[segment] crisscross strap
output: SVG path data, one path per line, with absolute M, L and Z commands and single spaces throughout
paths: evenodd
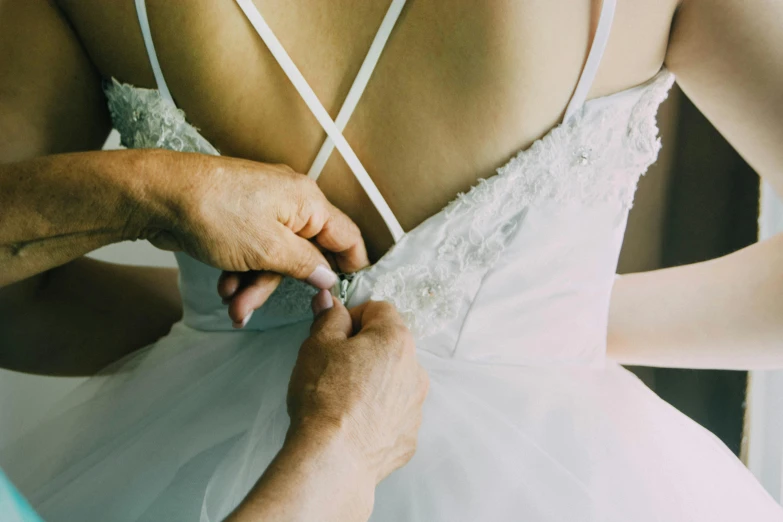
M 343 131 L 359 101 L 377 64 L 390 35 L 405 4 L 405 0 L 393 0 L 384 18 L 361 67 L 335 120 L 336 126 Z M 317 179 L 320 175 L 335 147 L 334 142 L 327 136 L 307 175 L 313 179 Z
M 258 10 L 251 0 L 236 0 L 242 10 L 271 53 L 275 58 L 328 136 L 333 142 L 386 224 L 395 242 L 404 236 L 404 232 L 401 226 L 364 167 L 334 122 L 313 91 Z
M 583 106 L 594 80 L 607 45 L 610 34 L 616 6 L 616 0 L 603 0 L 598 23 L 591 47 L 586 62 L 575 90 L 565 112 L 564 120 L 566 120 Z
M 145 0 L 135 0 L 135 5 L 145 46 L 151 67 L 152 67 L 158 90 L 162 97 L 174 103 L 172 96 L 165 81 L 153 43 L 146 7 Z
M 281 66 L 328 135 L 307 175 L 317 179 L 335 147 L 338 149 L 385 222 L 396 243 L 405 233 L 386 202 L 349 145 L 341 133 L 350 118 L 364 91 L 394 26 L 405 4 L 405 0 L 393 0 L 389 8 L 338 115 L 337 122 L 332 121 L 328 114 L 269 27 L 252 1 L 236 0 L 240 7 Z M 145 0 L 134 0 L 145 46 L 158 89 L 162 97 L 176 105 L 164 78 L 154 46 L 147 14 Z

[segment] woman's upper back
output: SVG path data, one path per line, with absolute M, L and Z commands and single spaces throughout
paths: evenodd
M 555 125 L 561 118 L 583 66 L 602 2 L 563 0 L 551 2 L 442 2 L 418 0 L 407 3 L 344 134 L 406 230 L 441 209 L 457 192 L 464 191 Z M 190 121 L 224 154 L 290 165 L 305 173 L 324 139 L 324 132 L 234 1 L 174 3 L 151 0 L 146 1 L 154 44 L 170 90 Z M 283 3 L 256 0 L 257 6 L 332 117 L 336 116 L 390 2 L 296 0 Z M 606 52 L 588 98 L 609 94 L 640 83 L 652 76 L 663 62 L 676 0 L 619 2 Z M 98 1 L 61 1 L 99 72 L 142 87 L 156 87 L 132 0 L 110 8 Z M 339 154 L 334 153 L 318 182 L 330 198 L 360 224 L 372 249 L 379 253 L 390 243 L 388 232 Z

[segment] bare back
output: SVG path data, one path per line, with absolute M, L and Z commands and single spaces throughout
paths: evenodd
M 582 69 L 592 38 L 601 1 L 583 0 L 480 2 L 417 0 L 406 5 L 345 134 L 406 231 L 441 209 L 453 197 L 487 175 L 560 121 Z M 286 164 L 305 173 L 324 139 L 324 132 L 235 2 L 196 0 L 187 3 L 147 0 L 147 11 L 158 57 L 175 100 L 202 134 L 225 155 Z M 284 3 L 256 0 L 257 6 L 333 118 L 339 110 L 390 2 L 292 0 Z M 610 94 L 644 82 L 656 73 L 663 62 L 677 0 L 663 2 L 638 0 L 618 4 L 610 40 L 588 99 Z M 120 5 L 90 0 L 59 2 L 101 75 L 145 87 L 156 87 L 132 0 L 124 0 Z M 334 153 L 318 182 L 328 197 L 359 224 L 375 257 L 391 244 L 389 233 L 340 155 Z

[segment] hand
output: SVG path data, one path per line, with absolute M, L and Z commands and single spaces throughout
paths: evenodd
M 372 301 L 348 311 L 338 302 L 317 317 L 311 329 L 311 336 L 302 346 L 290 382 L 288 402 L 292 434 L 305 427 L 311 433 L 314 426 L 327 432 L 339 430 L 347 441 L 350 455 L 375 485 L 393 471 L 408 462 L 414 453 L 421 419 L 421 410 L 428 388 L 428 376 L 416 360 L 414 339 L 394 307 L 389 303 Z M 322 304 L 326 294 L 320 293 L 314 300 L 314 305 Z
M 321 249 L 326 252 L 341 271 L 353 272 L 369 264 L 359 229 L 347 216 L 329 203 L 315 182 L 283 165 L 272 165 L 225 157 L 162 151 L 150 155 L 153 168 L 167 175 L 165 204 L 160 206 L 141 235 L 161 249 L 184 251 L 200 261 L 225 271 L 218 285 L 218 293 L 229 305 L 229 315 L 238 327 L 244 326 L 253 311 L 264 303 L 279 284 L 283 274 L 306 281 L 321 289 L 330 288 L 337 279 Z

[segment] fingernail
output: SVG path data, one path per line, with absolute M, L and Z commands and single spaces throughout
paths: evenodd
M 244 318 L 241 323 L 233 323 L 233 327 L 237 329 L 240 329 L 245 327 L 250 320 L 253 314 L 253 313 L 252 309 Z
M 329 289 L 337 283 L 338 277 L 331 269 L 324 265 L 318 265 L 310 276 L 306 280 L 306 282 L 319 289 Z
M 324 311 L 333 307 L 333 300 L 332 296 L 330 292 L 326 290 L 322 290 L 313 298 L 312 306 L 313 314 L 317 316 Z

